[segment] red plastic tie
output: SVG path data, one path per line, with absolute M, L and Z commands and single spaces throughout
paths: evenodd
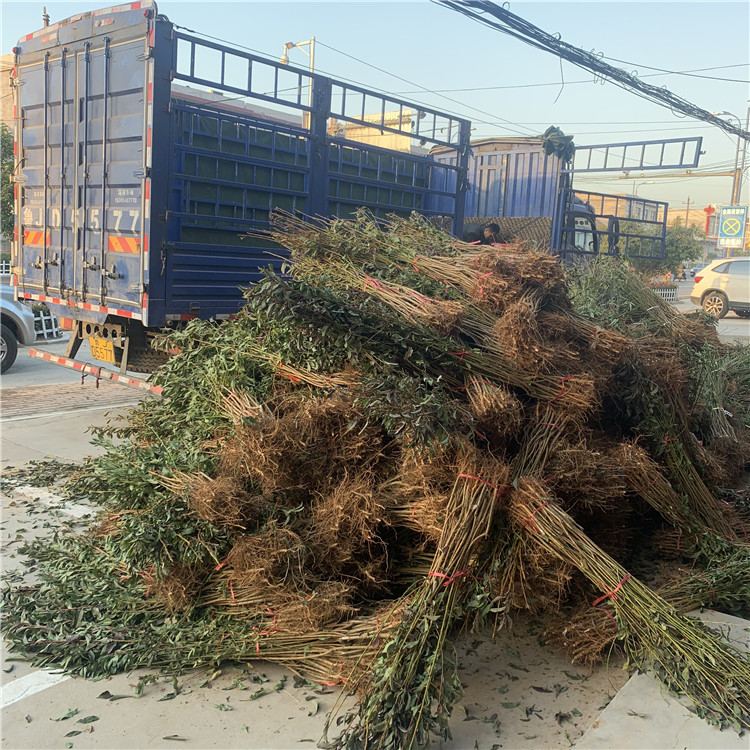
M 550 403 L 553 403 L 559 399 L 562 395 L 565 389 L 565 382 L 566 382 L 574 378 L 570 375 L 568 376 L 564 376 L 559 378 L 559 383 L 560 381 L 561 387 L 559 393 L 554 397 Z
M 458 361 L 459 363 L 463 361 L 465 355 L 469 354 L 471 353 L 467 350 L 462 350 L 464 351 L 451 352 L 451 354 L 458 357 Z
M 301 382 L 301 379 L 291 373 L 285 372 L 283 370 L 283 363 L 281 360 L 279 363 L 279 373 L 293 382 L 297 383 Z
M 592 604 L 592 606 L 596 606 L 600 603 L 610 597 L 613 601 L 617 601 L 616 593 L 631 576 L 628 572 L 625 576 L 612 591 L 608 591 L 602 596 L 595 600 Z
M 475 429 L 474 430 L 475 434 L 485 441 L 489 440 L 488 439 L 484 434 L 479 431 Z
M 474 480 L 479 482 L 495 490 L 497 494 L 497 492 L 501 491 L 499 487 L 488 482 L 476 476 L 462 473 L 457 476 L 460 478 L 465 478 Z
M 225 561 L 220 562 L 215 568 L 216 571 L 220 571 L 228 561 L 228 557 L 223 560 Z
M 532 513 L 528 518 L 524 519 L 524 522 L 530 525 L 534 532 L 539 533 L 539 531 L 535 525 L 533 521 L 533 516 L 540 510 L 548 505 L 549 505 L 549 501 L 545 501 L 545 502 L 539 505 Z
M 709 580 L 700 575 L 696 575 L 697 578 L 701 580 L 706 582 L 711 588 L 712 600 L 713 604 L 716 600 L 715 588 L 714 587 Z
M 236 598 L 233 589 L 233 583 L 230 579 L 229 585 L 230 593 L 232 601 L 236 603 Z
M 599 610 L 602 612 L 609 618 L 617 630 L 619 631 L 619 628 L 616 621 L 612 615 L 605 609 L 606 610 Z
M 433 572 L 427 575 L 430 577 L 435 577 L 443 579 L 442 587 L 447 587 L 452 583 L 459 578 L 470 574 L 470 572 L 467 568 L 456 572 L 450 577 L 444 573 L 438 572 Z
M 377 280 L 371 277 L 367 276 L 364 283 L 364 289 L 366 290 L 368 284 L 371 284 L 374 288 L 379 289 L 384 289 L 383 285 Z
M 673 442 L 678 442 L 680 438 L 672 438 L 667 434 L 662 442 L 666 443 Z
M 657 473 L 657 474 L 653 480 L 642 490 L 642 492 L 646 492 L 648 490 L 657 482 L 661 475 Z
M 149 584 L 145 593 L 145 598 L 148 598 L 150 593 L 151 587 Z
M 554 427 L 558 429 L 561 429 L 558 425 L 554 423 L 541 422 L 537 423 L 543 426 L 547 426 Z

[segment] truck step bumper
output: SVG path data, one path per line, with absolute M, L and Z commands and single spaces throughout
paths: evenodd
M 135 378 L 84 362 L 69 358 L 40 351 L 32 348 L 29 352 L 29 356 L 40 359 L 81 372 L 82 378 L 87 375 L 93 376 L 96 380 L 103 379 L 111 380 L 124 385 L 148 391 L 157 395 L 161 395 L 163 389 L 146 381 Z

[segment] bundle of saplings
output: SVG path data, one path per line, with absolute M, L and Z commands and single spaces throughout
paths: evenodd
M 2 628 L 7 640 L 37 664 L 94 677 L 149 665 L 172 673 L 229 659 L 274 661 L 312 679 L 358 693 L 359 707 L 338 724 L 336 747 L 417 747 L 450 735 L 449 718 L 462 692 L 452 642 L 461 628 L 491 624 L 498 634 L 519 609 L 550 615 L 549 637 L 586 662 L 614 646 L 623 649 L 635 666 L 651 669 L 669 688 L 692 699 L 698 711 L 712 722 L 750 728 L 750 662 L 684 612 L 706 604 L 746 613 L 750 588 L 746 496 L 733 489 L 750 457 L 750 350 L 721 344 L 708 318 L 681 315 L 642 284 L 622 262 L 605 258 L 569 272 L 551 255 L 523 245 L 477 246 L 461 243 L 416 215 L 377 222 L 364 210 L 353 220 L 319 220 L 278 213 L 267 236 L 292 256 L 284 276 L 271 273 L 246 293 L 247 305 L 231 322 L 194 321 L 159 344 L 174 354 L 155 378 L 164 390 L 98 435 L 105 454 L 89 460 L 67 490 L 96 499 L 102 510 L 88 533 L 59 532 L 25 548 L 38 568 L 38 584 L 5 586 Z M 651 589 L 628 567 L 647 552 L 673 561 L 672 578 Z

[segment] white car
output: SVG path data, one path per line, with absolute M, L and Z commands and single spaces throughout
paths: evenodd
M 750 257 L 735 257 L 714 260 L 703 269 L 697 272 L 694 279 L 695 283 L 691 293 L 690 299 L 693 304 L 701 306 L 705 312 L 717 318 L 722 318 L 731 310 L 741 317 L 750 317 Z

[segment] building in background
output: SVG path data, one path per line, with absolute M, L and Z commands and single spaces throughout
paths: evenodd
M 0 56 L 0 109 L 3 123 L 13 130 L 13 95 L 10 83 L 12 70 L 14 62 L 14 56 L 10 54 Z

